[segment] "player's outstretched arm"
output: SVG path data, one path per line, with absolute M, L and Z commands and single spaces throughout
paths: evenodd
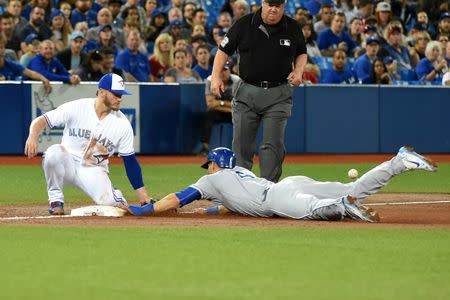
M 204 208 L 198 208 L 186 213 L 195 213 L 212 215 L 216 215 L 220 214 L 220 215 L 232 213 L 231 211 L 226 208 L 222 205 L 217 205 L 219 206 L 215 206 Z
M 41 132 L 47 127 L 48 127 L 48 124 L 46 120 L 43 116 L 40 116 L 35 119 L 31 123 L 29 131 L 29 135 L 26 141 L 24 151 L 25 155 L 29 158 L 31 158 L 37 155 L 38 143 L 38 139 Z

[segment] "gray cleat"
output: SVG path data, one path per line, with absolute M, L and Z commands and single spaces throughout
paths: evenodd
M 415 152 L 413 148 L 408 146 L 404 146 L 399 149 L 397 156 L 401 158 L 404 164 L 408 170 L 421 169 L 428 171 L 435 172 L 437 171 L 437 164 L 430 159 Z

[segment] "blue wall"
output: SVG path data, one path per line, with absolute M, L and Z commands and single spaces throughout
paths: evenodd
M 394 153 L 402 144 L 413 145 L 419 152 L 436 153 L 450 153 L 450 89 L 438 87 L 407 87 L 351 86 L 319 86 L 300 87 L 295 90 L 293 111 L 286 130 L 286 150 L 290 153 Z M 199 134 L 205 109 L 204 88 L 202 84 L 186 85 L 140 85 L 140 94 L 141 154 L 173 154 L 194 153 L 199 150 Z M 29 84 L 7 84 L 0 84 L 1 119 L 5 124 L 0 154 L 22 154 L 31 117 L 31 89 Z M 232 131 L 230 126 L 213 129 L 212 146 L 217 146 L 221 143 L 230 144 Z

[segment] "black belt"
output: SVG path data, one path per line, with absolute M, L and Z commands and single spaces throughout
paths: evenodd
M 267 89 L 280 86 L 281 85 L 287 84 L 287 80 L 278 82 L 262 81 L 256 82 L 244 80 L 244 82 L 261 88 Z

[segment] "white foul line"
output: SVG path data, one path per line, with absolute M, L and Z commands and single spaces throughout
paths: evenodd
M 23 220 L 40 219 L 44 219 L 61 218 L 65 218 L 74 217 L 70 215 L 61 215 L 59 216 L 26 216 L 4 217 L 0 218 L 0 220 Z
M 365 203 L 365 205 L 371 206 L 375 206 L 394 205 L 405 205 L 424 204 L 435 204 L 446 203 L 450 203 L 450 200 L 441 200 L 437 201 L 421 201 L 403 202 L 393 202 L 375 203 Z

